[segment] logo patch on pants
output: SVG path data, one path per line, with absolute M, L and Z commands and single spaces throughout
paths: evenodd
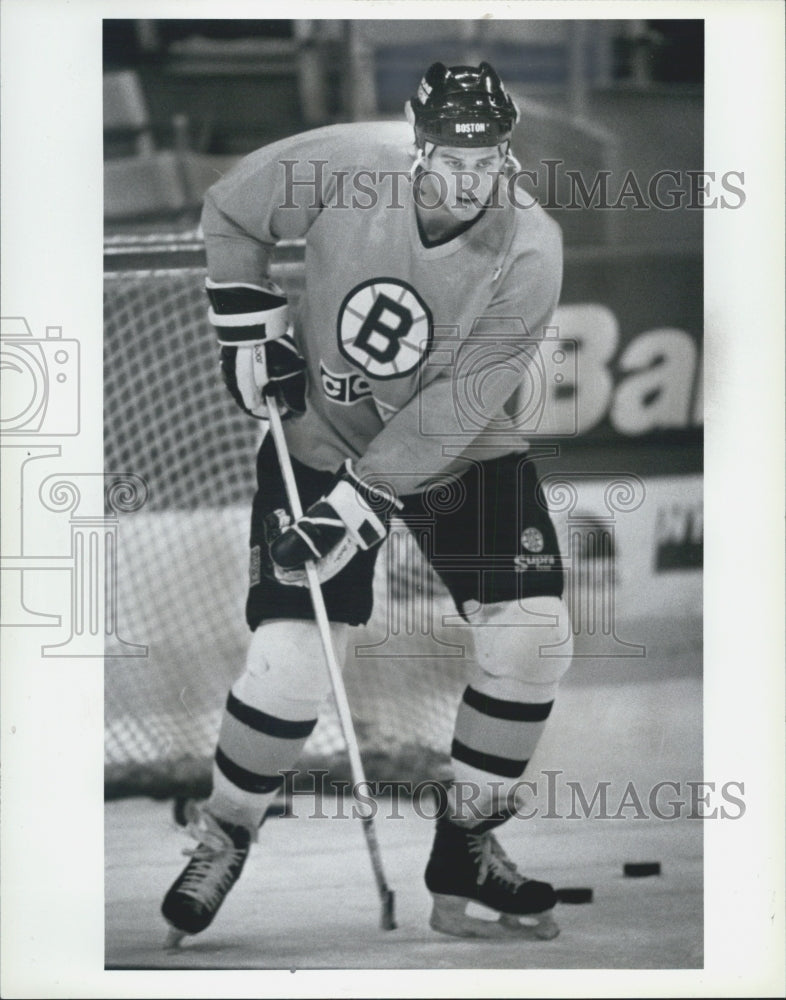
M 538 528 L 530 527 L 522 531 L 520 542 L 526 554 L 519 555 L 514 558 L 515 571 L 520 573 L 530 570 L 550 570 L 554 568 L 557 560 L 555 554 L 541 554 L 545 546 L 544 536 Z

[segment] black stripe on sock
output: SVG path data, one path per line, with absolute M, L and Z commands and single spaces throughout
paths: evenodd
M 553 701 L 544 703 L 524 703 L 512 702 L 494 698 L 478 692 L 469 685 L 464 692 L 463 699 L 464 703 L 482 713 L 495 718 L 512 721 L 525 722 L 540 722 L 547 719 L 553 706 Z
M 219 769 L 230 782 L 243 791 L 256 794 L 260 794 L 274 791 L 283 785 L 284 779 L 282 775 L 259 775 L 249 771 L 233 762 L 223 752 L 218 746 L 215 755 L 215 761 Z
M 230 691 L 227 700 L 226 709 L 234 718 L 258 732 L 274 737 L 285 739 L 302 739 L 308 737 L 315 727 L 317 720 L 295 721 L 281 719 L 254 708 L 241 701 Z
M 478 769 L 504 777 L 515 778 L 522 776 L 528 760 L 513 760 L 475 750 L 454 739 L 451 748 L 451 756 L 455 759 Z

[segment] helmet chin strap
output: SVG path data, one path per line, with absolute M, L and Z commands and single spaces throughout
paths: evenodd
M 521 164 L 517 157 L 512 152 L 510 140 L 507 139 L 503 166 L 508 167 L 512 167 L 515 172 L 521 172 L 522 168 Z
M 410 178 L 414 180 L 415 175 L 420 167 L 427 169 L 427 161 L 436 147 L 436 144 L 426 141 L 422 148 L 417 148 L 417 154 L 410 170 Z

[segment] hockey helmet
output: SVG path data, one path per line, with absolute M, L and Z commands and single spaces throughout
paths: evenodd
M 518 109 L 493 68 L 485 60 L 478 67 L 462 65 L 447 67 L 439 61 L 432 64 L 422 78 L 416 93 L 408 103 L 408 117 L 414 127 L 417 147 L 422 150 L 426 142 L 442 145 L 465 147 L 493 146 L 507 140 L 518 118 Z

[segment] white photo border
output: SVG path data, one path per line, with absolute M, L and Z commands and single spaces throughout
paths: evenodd
M 526 978 L 502 971 L 402 972 L 223 972 L 106 972 L 103 967 L 103 803 L 96 792 L 103 785 L 103 687 L 100 661 L 45 661 L 25 630 L 2 635 L 2 991 L 3 996 L 170 997 L 342 996 L 767 996 L 783 990 L 784 890 L 783 567 L 784 279 L 784 7 L 767 0 L 739 2 L 628 2 L 402 3 L 288 4 L 290 16 L 403 17 L 598 18 L 704 18 L 706 26 L 706 162 L 708 169 L 745 171 L 746 203 L 739 211 L 705 213 L 706 330 L 705 773 L 744 779 L 747 815 L 737 823 L 707 823 L 705 830 L 706 953 L 704 970 L 527 971 Z M 55 324 L 80 340 L 89 371 L 101 373 L 102 260 L 101 35 L 103 17 L 255 17 L 262 8 L 246 0 L 69 0 L 5 0 L 0 10 L 2 57 L 2 314 L 24 315 L 35 333 Z M 75 470 L 102 470 L 101 376 L 85 380 L 85 405 L 80 437 L 63 447 Z M 4 507 L 18 501 L 4 492 Z

